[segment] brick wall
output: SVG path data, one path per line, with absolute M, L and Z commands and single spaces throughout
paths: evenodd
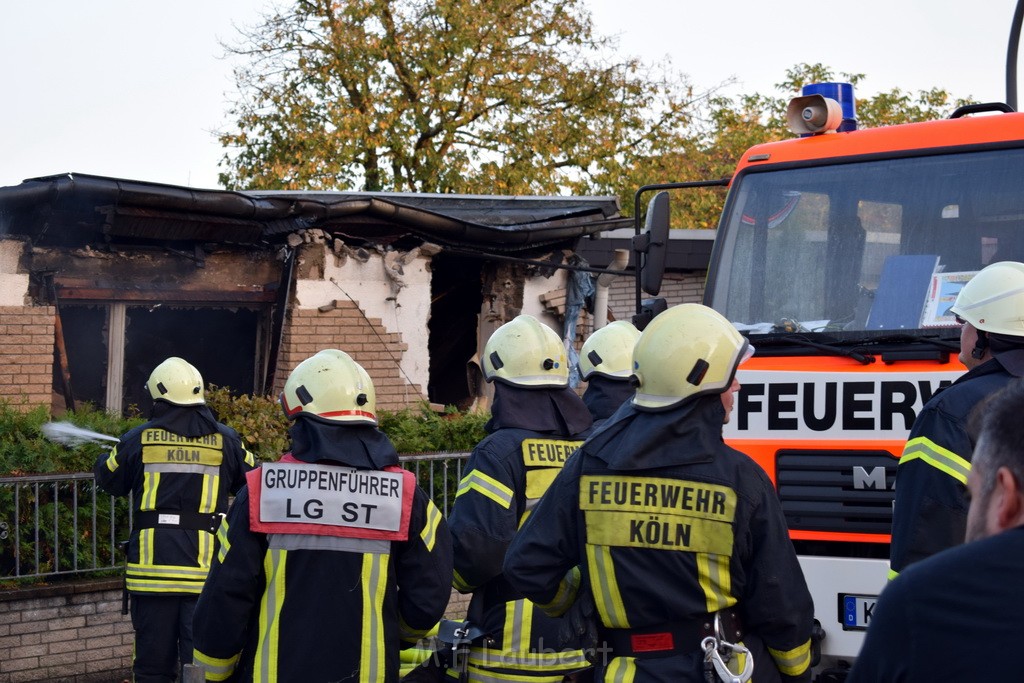
M 333 310 L 322 312 L 316 309 L 291 309 L 283 336 L 276 380 L 276 392 L 281 390 L 288 375 L 298 363 L 326 348 L 335 348 L 347 352 L 368 372 L 374 382 L 378 409 L 397 410 L 415 404 L 424 399 L 425 393 L 419 385 L 412 384 L 403 374 L 399 363 L 408 347 L 399 334 L 387 332 L 379 319 L 364 317 L 353 302 L 339 300 Z
M 0 311 L 0 400 L 5 400 L 16 406 L 32 407 L 41 404 L 49 406 L 51 402 L 54 343 L 54 323 L 55 311 L 52 306 L 1 306 Z
M 658 296 L 666 299 L 669 307 L 683 303 L 700 303 L 703 297 L 706 278 L 705 270 L 685 273 L 666 273 Z M 609 290 L 609 306 L 617 320 L 630 320 L 635 311 L 635 287 L 634 280 L 627 278 L 616 278 Z M 651 298 L 648 294 L 642 293 L 642 299 Z
M 130 673 L 134 635 L 129 616 L 121 614 L 120 579 L 82 582 L 21 590 L 0 592 L 0 683 L 17 683 L 31 681 L 60 681 L 66 683 L 111 683 L 128 680 Z

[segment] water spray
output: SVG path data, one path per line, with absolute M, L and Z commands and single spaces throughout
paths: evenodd
M 108 442 L 119 443 L 119 438 L 80 427 L 64 420 L 63 422 L 49 422 L 41 426 L 41 432 L 49 440 L 71 447 L 76 447 L 88 443 L 101 443 Z

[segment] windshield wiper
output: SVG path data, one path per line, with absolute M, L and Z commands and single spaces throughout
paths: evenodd
M 815 342 L 800 336 L 789 335 L 783 336 L 763 337 L 756 340 L 755 349 L 763 346 L 790 345 L 812 348 L 834 355 L 848 357 L 864 365 L 874 363 L 876 359 L 873 355 L 865 355 L 854 349 L 848 348 L 832 343 Z

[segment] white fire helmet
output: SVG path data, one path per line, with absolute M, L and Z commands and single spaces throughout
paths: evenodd
M 633 352 L 634 372 L 637 391 L 632 401 L 638 408 L 654 411 L 670 408 L 693 396 L 704 394 L 719 394 L 725 392 L 732 384 L 737 367 L 753 354 L 753 348 L 728 320 L 712 309 L 699 304 L 683 304 L 668 309 L 656 316 L 641 334 Z
M 963 287 L 950 311 L 979 330 L 992 333 L 1024 338 L 1024 263 L 1005 261 L 991 264 L 980 271 Z
M 581 348 L 579 366 L 581 378 L 587 380 L 592 374 L 613 379 L 628 379 L 633 372 L 633 349 L 641 334 L 634 325 L 626 321 L 615 321 L 592 333 Z
M 336 349 L 326 349 L 299 363 L 289 376 L 280 397 L 280 401 L 286 415 L 290 420 L 302 416 L 328 423 L 364 423 L 377 425 L 375 390 L 371 379 L 365 369 L 344 352 Z
M 145 386 L 151 397 L 155 400 L 162 400 L 177 405 L 185 406 L 194 405 L 201 405 L 205 403 L 203 380 L 198 370 L 184 359 L 177 357 L 170 357 L 159 364 L 152 372 Z
M 555 331 L 532 316 L 523 314 L 499 327 L 489 338 L 484 349 L 482 362 L 485 381 L 498 381 L 525 388 L 558 388 L 568 386 L 568 364 L 565 346 Z

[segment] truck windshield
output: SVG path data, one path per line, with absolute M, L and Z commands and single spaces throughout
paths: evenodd
M 949 309 L 962 285 L 986 264 L 1003 260 L 1024 260 L 1024 148 L 980 151 L 746 172 L 735 179 L 719 230 L 717 251 L 708 282 L 708 301 L 741 329 L 756 334 L 825 332 L 839 340 L 877 330 L 948 336 L 957 324 Z

